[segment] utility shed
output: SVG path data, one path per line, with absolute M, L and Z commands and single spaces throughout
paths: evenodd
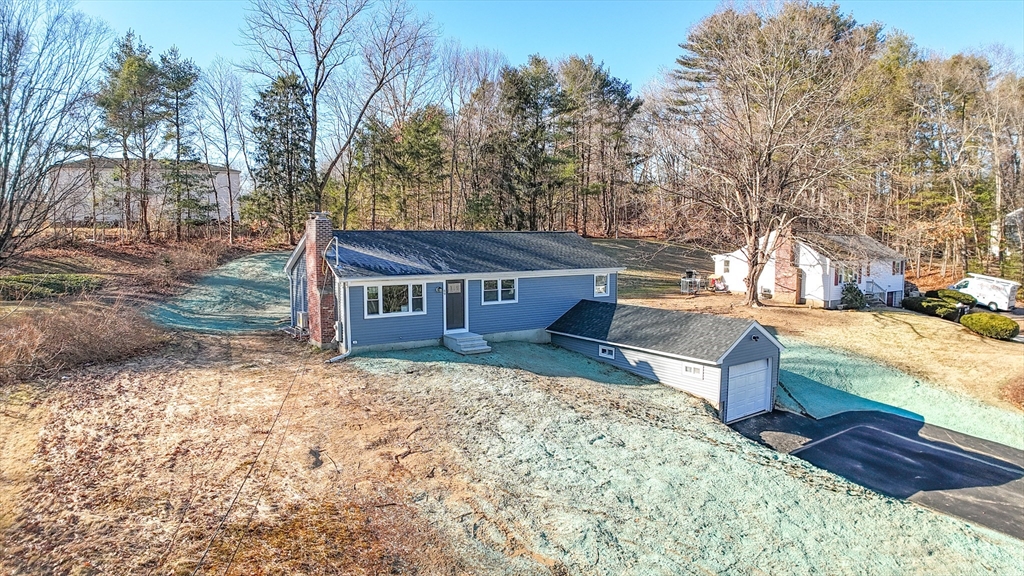
M 578 303 L 547 328 L 552 343 L 705 399 L 718 409 L 721 419 L 727 423 L 772 410 L 782 345 L 756 321 L 719 316 L 584 300 Z

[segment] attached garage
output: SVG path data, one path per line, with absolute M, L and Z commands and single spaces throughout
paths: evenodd
M 782 345 L 757 321 L 585 300 L 574 306 L 547 329 L 554 344 L 705 399 L 718 410 L 723 421 L 727 423 L 772 410 Z

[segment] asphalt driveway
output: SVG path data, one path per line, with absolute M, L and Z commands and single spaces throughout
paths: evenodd
M 787 412 L 776 412 L 747 419 L 732 426 L 743 435 L 779 451 L 792 454 L 859 484 L 892 497 L 908 500 L 1024 540 L 1024 451 L 889 413 L 866 411 L 852 411 L 817 420 Z

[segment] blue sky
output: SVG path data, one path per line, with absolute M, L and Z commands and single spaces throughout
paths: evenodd
M 459 39 L 466 46 L 477 46 L 501 50 L 513 64 L 521 64 L 534 52 L 553 59 L 571 54 L 592 54 L 597 61 L 603 61 L 613 74 L 639 88 L 659 75 L 661 70 L 671 68 L 690 27 L 716 9 L 720 2 L 700 0 L 627 1 L 457 0 L 411 0 L 421 13 L 430 14 L 445 36 Z M 861 22 L 880 21 L 888 31 L 901 30 L 912 36 L 920 47 L 949 54 L 1001 43 L 1024 55 L 1024 0 L 939 1 L 935 0 L 841 0 L 841 9 Z M 131 27 L 158 53 L 175 44 L 183 54 L 203 66 L 219 54 L 229 59 L 240 60 L 244 55 L 238 32 L 247 3 L 243 0 L 80 0 L 79 9 L 104 19 L 119 36 Z

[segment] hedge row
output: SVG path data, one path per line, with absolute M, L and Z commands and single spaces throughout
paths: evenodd
M 76 294 L 93 291 L 99 288 L 103 284 L 100 280 L 92 276 L 80 274 L 24 274 L 0 277 L 0 300 L 15 300 L 45 298 L 69 294 Z
M 972 306 L 977 304 L 976 298 L 968 294 L 956 290 L 948 289 L 942 289 L 938 290 L 927 291 L 924 297 L 946 300 L 954 304 L 960 303 Z
M 943 318 L 952 321 L 956 321 L 959 313 L 956 304 L 940 298 L 916 297 L 907 297 L 902 300 L 902 304 L 903 308 L 922 313 Z
M 994 313 L 985 312 L 983 313 L 976 313 L 967 315 L 960 319 L 960 323 L 971 330 L 981 335 L 993 338 L 1007 340 L 1016 337 L 1019 333 L 1020 329 L 1018 324 L 1011 319 Z

